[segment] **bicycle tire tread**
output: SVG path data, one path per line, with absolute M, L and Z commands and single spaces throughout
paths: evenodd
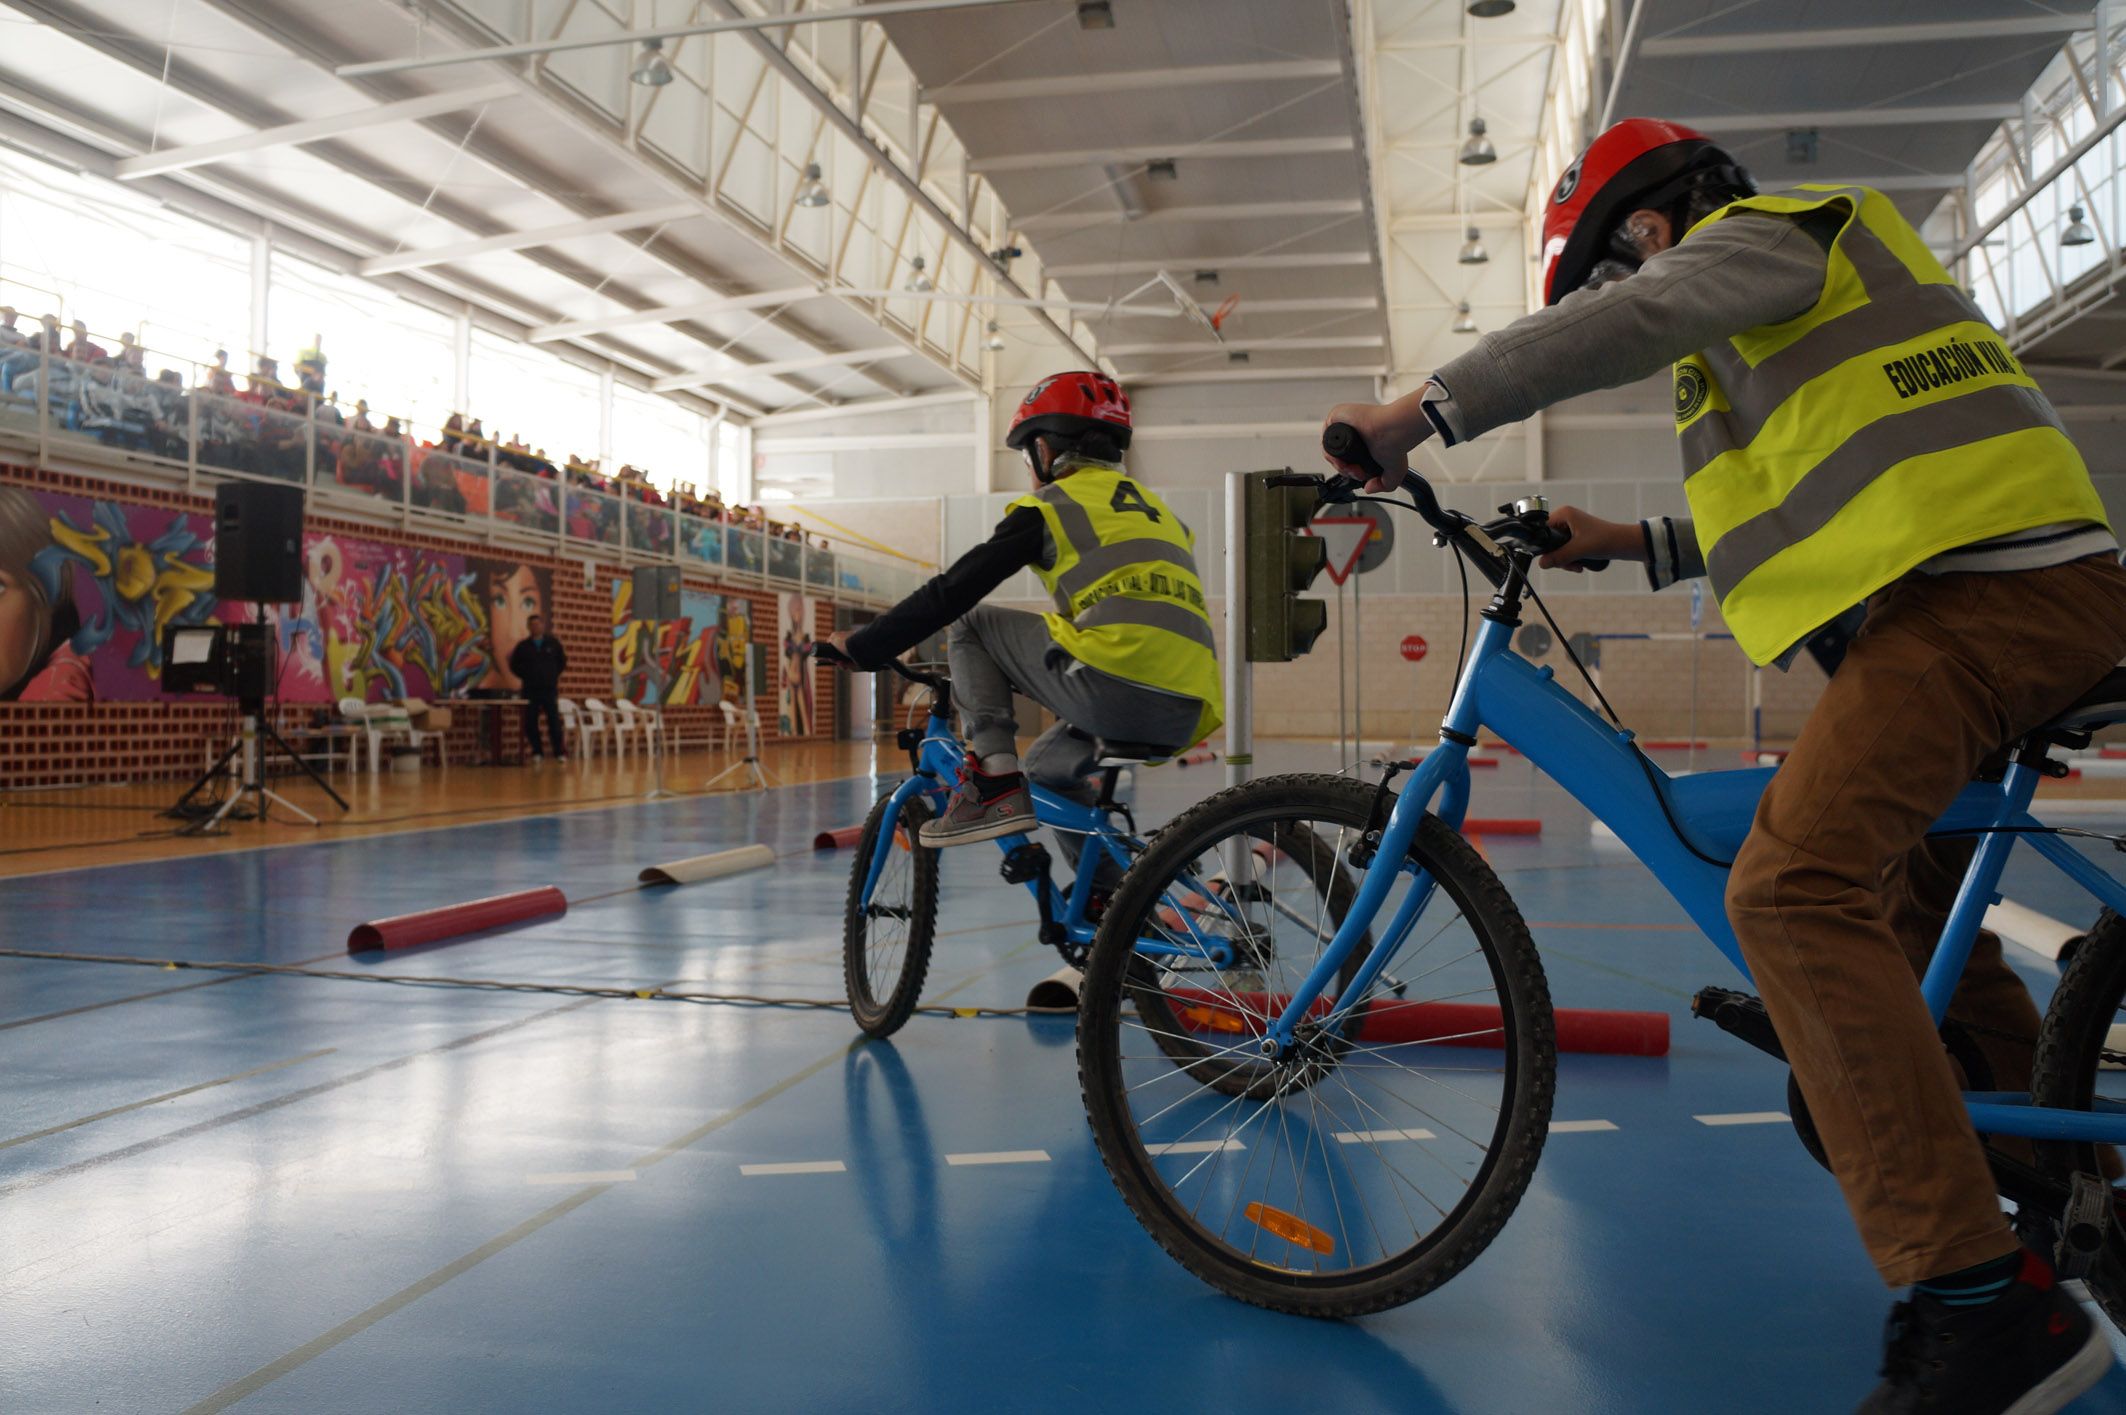
M 863 981 L 864 952 L 870 932 L 860 896 L 879 829 L 891 800 L 882 797 L 867 816 L 852 863 L 844 915 L 844 960 L 845 990 L 853 1016 L 861 1030 L 873 1038 L 887 1038 L 906 1024 L 919 1000 L 934 948 L 939 878 L 937 850 L 913 845 L 911 917 L 902 975 L 885 1001 L 867 1021 L 867 1008 L 862 1000 L 869 992 Z M 913 833 L 929 810 L 918 796 L 904 804 L 902 818 Z

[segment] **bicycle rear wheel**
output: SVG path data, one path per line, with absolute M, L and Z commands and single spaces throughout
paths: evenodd
M 891 797 L 878 801 L 865 821 L 852 864 L 845 914 L 844 957 L 845 987 L 852 1014 L 862 1030 L 877 1039 L 889 1036 L 904 1024 L 918 1002 L 934 943 L 938 886 L 937 850 L 920 845 L 920 826 L 932 816 L 927 802 L 917 794 L 903 803 L 890 847 L 869 901 L 863 899 L 863 888 L 878 837 L 884 826 Z
M 1502 885 L 1468 843 L 1429 816 L 1371 929 L 1385 969 L 1359 994 L 1348 966 L 1332 979 L 1286 1057 L 1263 1059 L 1256 1043 L 1321 956 L 1364 866 L 1353 858 L 1369 822 L 1375 788 L 1338 776 L 1267 777 L 1211 797 L 1163 829 L 1110 906 L 1087 967 L 1078 1030 L 1081 1090 L 1103 1162 L 1142 1225 L 1186 1268 L 1228 1294 L 1281 1312 L 1350 1317 L 1402 1304 L 1445 1282 L 1482 1252 L 1516 1205 L 1543 1147 L 1554 1085 L 1555 1047 L 1547 985 L 1526 927 Z M 1212 942 L 1234 949 L 1234 967 L 1206 968 L 1200 954 Z M 1415 912 L 1402 928 L 1388 928 L 1406 900 Z
M 2103 1109 L 2126 1115 L 2126 1035 L 2114 1038 L 2114 1029 L 2126 1029 L 2126 921 L 2107 909 L 2081 940 L 2045 1014 L 2032 1066 L 2032 1099 L 2035 1105 L 2080 1110 Z M 2115 1325 L 2126 1329 L 2126 1228 L 2114 1217 L 2105 1235 L 2103 1246 L 2087 1278 L 2088 1290 Z M 2077 1173 L 2104 1176 L 2108 1159 L 2093 1145 L 2039 1141 L 2034 1147 L 2038 1168 L 2045 1177 L 2064 1185 Z M 2056 1214 L 2038 1229 L 2048 1238 L 2056 1235 Z M 2120 1201 L 2119 1179 L 2113 1175 L 2114 1206 Z

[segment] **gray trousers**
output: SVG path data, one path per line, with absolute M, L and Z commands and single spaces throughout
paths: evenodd
M 1059 795 L 1090 805 L 1097 794 L 1084 780 L 1095 764 L 1095 737 L 1162 746 L 1178 752 L 1191 744 L 1201 709 L 1196 700 L 1150 689 L 1082 665 L 1057 648 L 1040 614 L 980 604 L 952 626 L 948 641 L 951 676 L 963 723 L 978 757 L 1015 752 L 1017 724 L 1012 706 L 1012 688 L 1056 714 L 1059 721 L 1038 737 L 1023 756 L 1023 769 L 1033 781 Z M 1066 857 L 1075 864 L 1079 842 L 1075 836 L 1058 836 Z

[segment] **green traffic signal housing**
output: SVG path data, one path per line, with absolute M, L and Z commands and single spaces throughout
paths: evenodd
M 1323 541 L 1305 533 L 1316 506 L 1316 494 L 1311 487 L 1272 487 L 1268 479 L 1289 469 L 1249 473 L 1245 480 L 1245 578 L 1247 606 L 1246 658 L 1252 662 L 1285 662 L 1306 654 L 1327 627 L 1327 603 L 1322 599 L 1300 597 L 1326 567 L 1327 549 Z

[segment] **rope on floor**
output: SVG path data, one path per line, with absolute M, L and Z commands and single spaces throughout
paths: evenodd
M 0 949 L 0 957 L 42 961 L 67 961 L 178 970 L 292 976 L 420 987 L 734 1006 L 763 1009 L 847 1011 L 847 999 L 790 998 L 673 990 L 661 987 L 639 988 L 360 972 L 239 961 L 163 959 L 19 949 Z M 1043 1016 L 1075 1016 L 1076 1008 L 926 1006 L 914 1008 L 914 1015 L 959 1019 Z

